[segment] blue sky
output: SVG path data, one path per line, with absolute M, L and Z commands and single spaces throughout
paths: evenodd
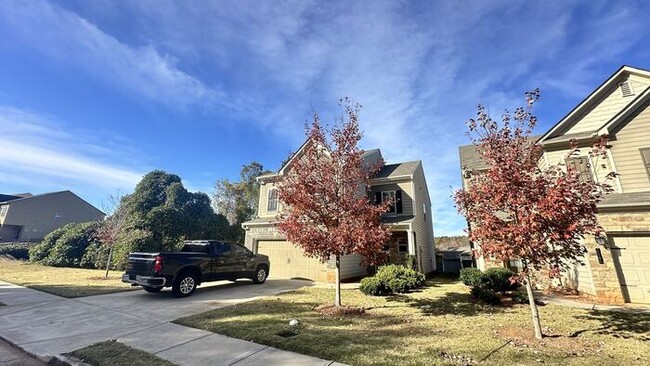
M 257 160 L 271 170 L 304 140 L 304 123 L 315 110 L 328 122 L 341 113 L 335 102 L 346 95 L 362 104 L 363 148 L 381 148 L 387 163 L 419 159 L 423 162 L 432 199 L 436 235 L 461 233 L 465 222 L 457 215 L 450 197 L 453 188 L 460 186 L 457 146 L 468 143 L 463 122 L 475 114 L 477 103 L 485 104 L 496 115 L 521 103 L 523 92 L 539 86 L 543 97 L 537 109 L 541 132 L 553 124 L 624 63 L 650 69 L 649 20 L 650 9 L 646 2 L 410 1 L 221 1 L 203 2 L 131 1 L 0 1 L 0 193 L 39 192 L 70 189 L 99 207 L 109 194 L 130 193 L 142 175 L 155 168 L 179 174 L 188 188 L 211 193 L 216 178 L 237 179 L 241 165 Z

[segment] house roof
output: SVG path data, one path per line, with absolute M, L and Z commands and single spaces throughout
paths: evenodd
M 623 74 L 633 74 L 645 76 L 650 78 L 650 71 L 643 69 L 624 65 L 615 72 L 597 88 L 560 120 L 540 138 L 540 142 L 546 142 L 546 140 L 553 137 L 558 137 L 554 134 L 563 130 L 573 122 L 575 117 L 588 108 L 594 100 L 604 95 L 609 88 L 614 85 Z M 623 109 L 626 109 L 639 98 L 634 99 Z M 599 130 L 595 130 L 592 132 L 596 132 Z
M 598 208 L 601 209 L 629 208 L 632 207 L 650 207 L 650 192 L 644 192 L 618 193 L 612 193 L 608 194 L 602 202 L 598 204 Z
M 401 215 L 399 216 L 386 216 L 382 217 L 381 222 L 385 224 L 393 225 L 398 224 L 408 224 L 412 222 L 415 217 L 412 215 Z M 256 225 L 271 225 L 276 224 L 278 220 L 274 217 L 260 218 L 258 217 L 242 223 L 243 226 Z
M 378 171 L 376 175 L 371 179 L 389 178 L 393 178 L 406 176 L 410 176 L 414 174 L 417 168 L 421 164 L 421 160 L 412 161 L 400 163 L 383 165 L 385 166 Z
M 461 166 L 461 171 L 466 169 L 471 170 L 485 170 L 489 167 L 487 165 L 481 157 L 476 145 L 466 145 L 459 147 L 460 162 Z
M 467 145 L 459 146 L 459 152 L 461 168 L 461 171 L 466 170 L 477 170 L 479 171 L 488 169 L 488 165 L 484 161 L 481 156 L 480 152 L 478 151 L 477 146 L 472 144 L 473 145 Z M 529 136 L 529 140 L 537 141 L 540 137 L 540 135 Z
M 14 195 L 0 194 L 0 203 L 3 203 L 12 200 L 14 200 L 22 197 L 15 195 Z
M 63 190 L 65 191 L 61 191 L 49 192 L 40 194 L 32 195 L 18 195 L 14 196 L 15 198 L 4 201 L 0 201 L 0 202 L 5 203 L 10 203 L 14 202 L 21 201 L 38 198 L 47 196 L 51 195 L 60 194 L 65 192 L 69 192 L 72 193 L 72 192 L 68 190 Z

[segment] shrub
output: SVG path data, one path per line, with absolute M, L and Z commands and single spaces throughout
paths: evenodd
M 527 293 L 523 292 L 515 292 L 512 297 L 513 302 L 520 304 L 525 304 L 529 303 L 529 299 Z
M 40 261 L 46 265 L 64 267 L 76 267 L 80 266 L 81 260 L 88 246 L 95 241 L 95 234 L 101 223 L 99 222 L 90 222 L 86 223 L 82 223 L 66 225 L 66 231 L 58 238 L 46 257 Z
M 368 277 L 362 279 L 359 288 L 364 294 L 372 296 L 384 296 L 389 295 L 393 292 L 378 278 L 376 277 Z
M 76 224 L 72 223 L 63 226 L 57 229 L 46 235 L 43 241 L 39 244 L 34 246 L 29 249 L 29 260 L 32 262 L 40 262 L 47 257 L 59 238 L 73 226 Z
M 79 266 L 85 268 L 99 268 L 104 269 L 108 258 L 109 248 L 101 243 L 96 241 L 94 241 L 87 247 L 83 256 L 82 256 Z M 114 267 L 113 265 L 110 267 Z
M 495 292 L 504 292 L 516 290 L 520 285 L 520 284 L 516 282 L 512 283 L 511 278 L 516 275 L 514 272 L 506 268 L 488 268 L 483 274 L 482 282 L 483 282 L 485 287 Z
M 375 277 L 382 281 L 392 292 L 399 293 L 404 293 L 423 287 L 426 279 L 423 274 L 401 265 L 387 265 L 379 268 Z
M 460 279 L 465 285 L 469 287 L 473 287 L 480 286 L 482 283 L 483 273 L 477 268 L 465 268 L 460 270 Z
M 481 286 L 472 287 L 470 293 L 473 298 L 478 299 L 485 302 L 489 304 L 496 305 L 501 303 L 500 297 L 497 293 Z
M 9 255 L 16 259 L 25 260 L 29 259 L 29 245 L 13 244 L 11 245 L 4 245 L 0 246 L 0 256 L 5 255 Z

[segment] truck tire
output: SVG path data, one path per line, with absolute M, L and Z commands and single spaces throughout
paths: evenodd
M 268 276 L 268 267 L 261 265 L 259 266 L 258 266 L 252 279 L 253 283 L 256 284 L 260 284 L 265 282 Z
M 196 289 L 197 285 L 197 280 L 196 275 L 191 272 L 183 272 L 176 276 L 172 286 L 172 290 L 173 294 L 177 297 L 187 297 L 193 294 Z
M 163 288 L 164 287 L 158 287 L 142 286 L 145 291 L 149 293 L 156 293 L 160 292 Z

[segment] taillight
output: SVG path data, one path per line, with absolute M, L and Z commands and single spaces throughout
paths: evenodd
M 153 269 L 155 273 L 159 273 L 162 272 L 163 261 L 163 257 L 159 255 L 155 257 L 154 267 Z

